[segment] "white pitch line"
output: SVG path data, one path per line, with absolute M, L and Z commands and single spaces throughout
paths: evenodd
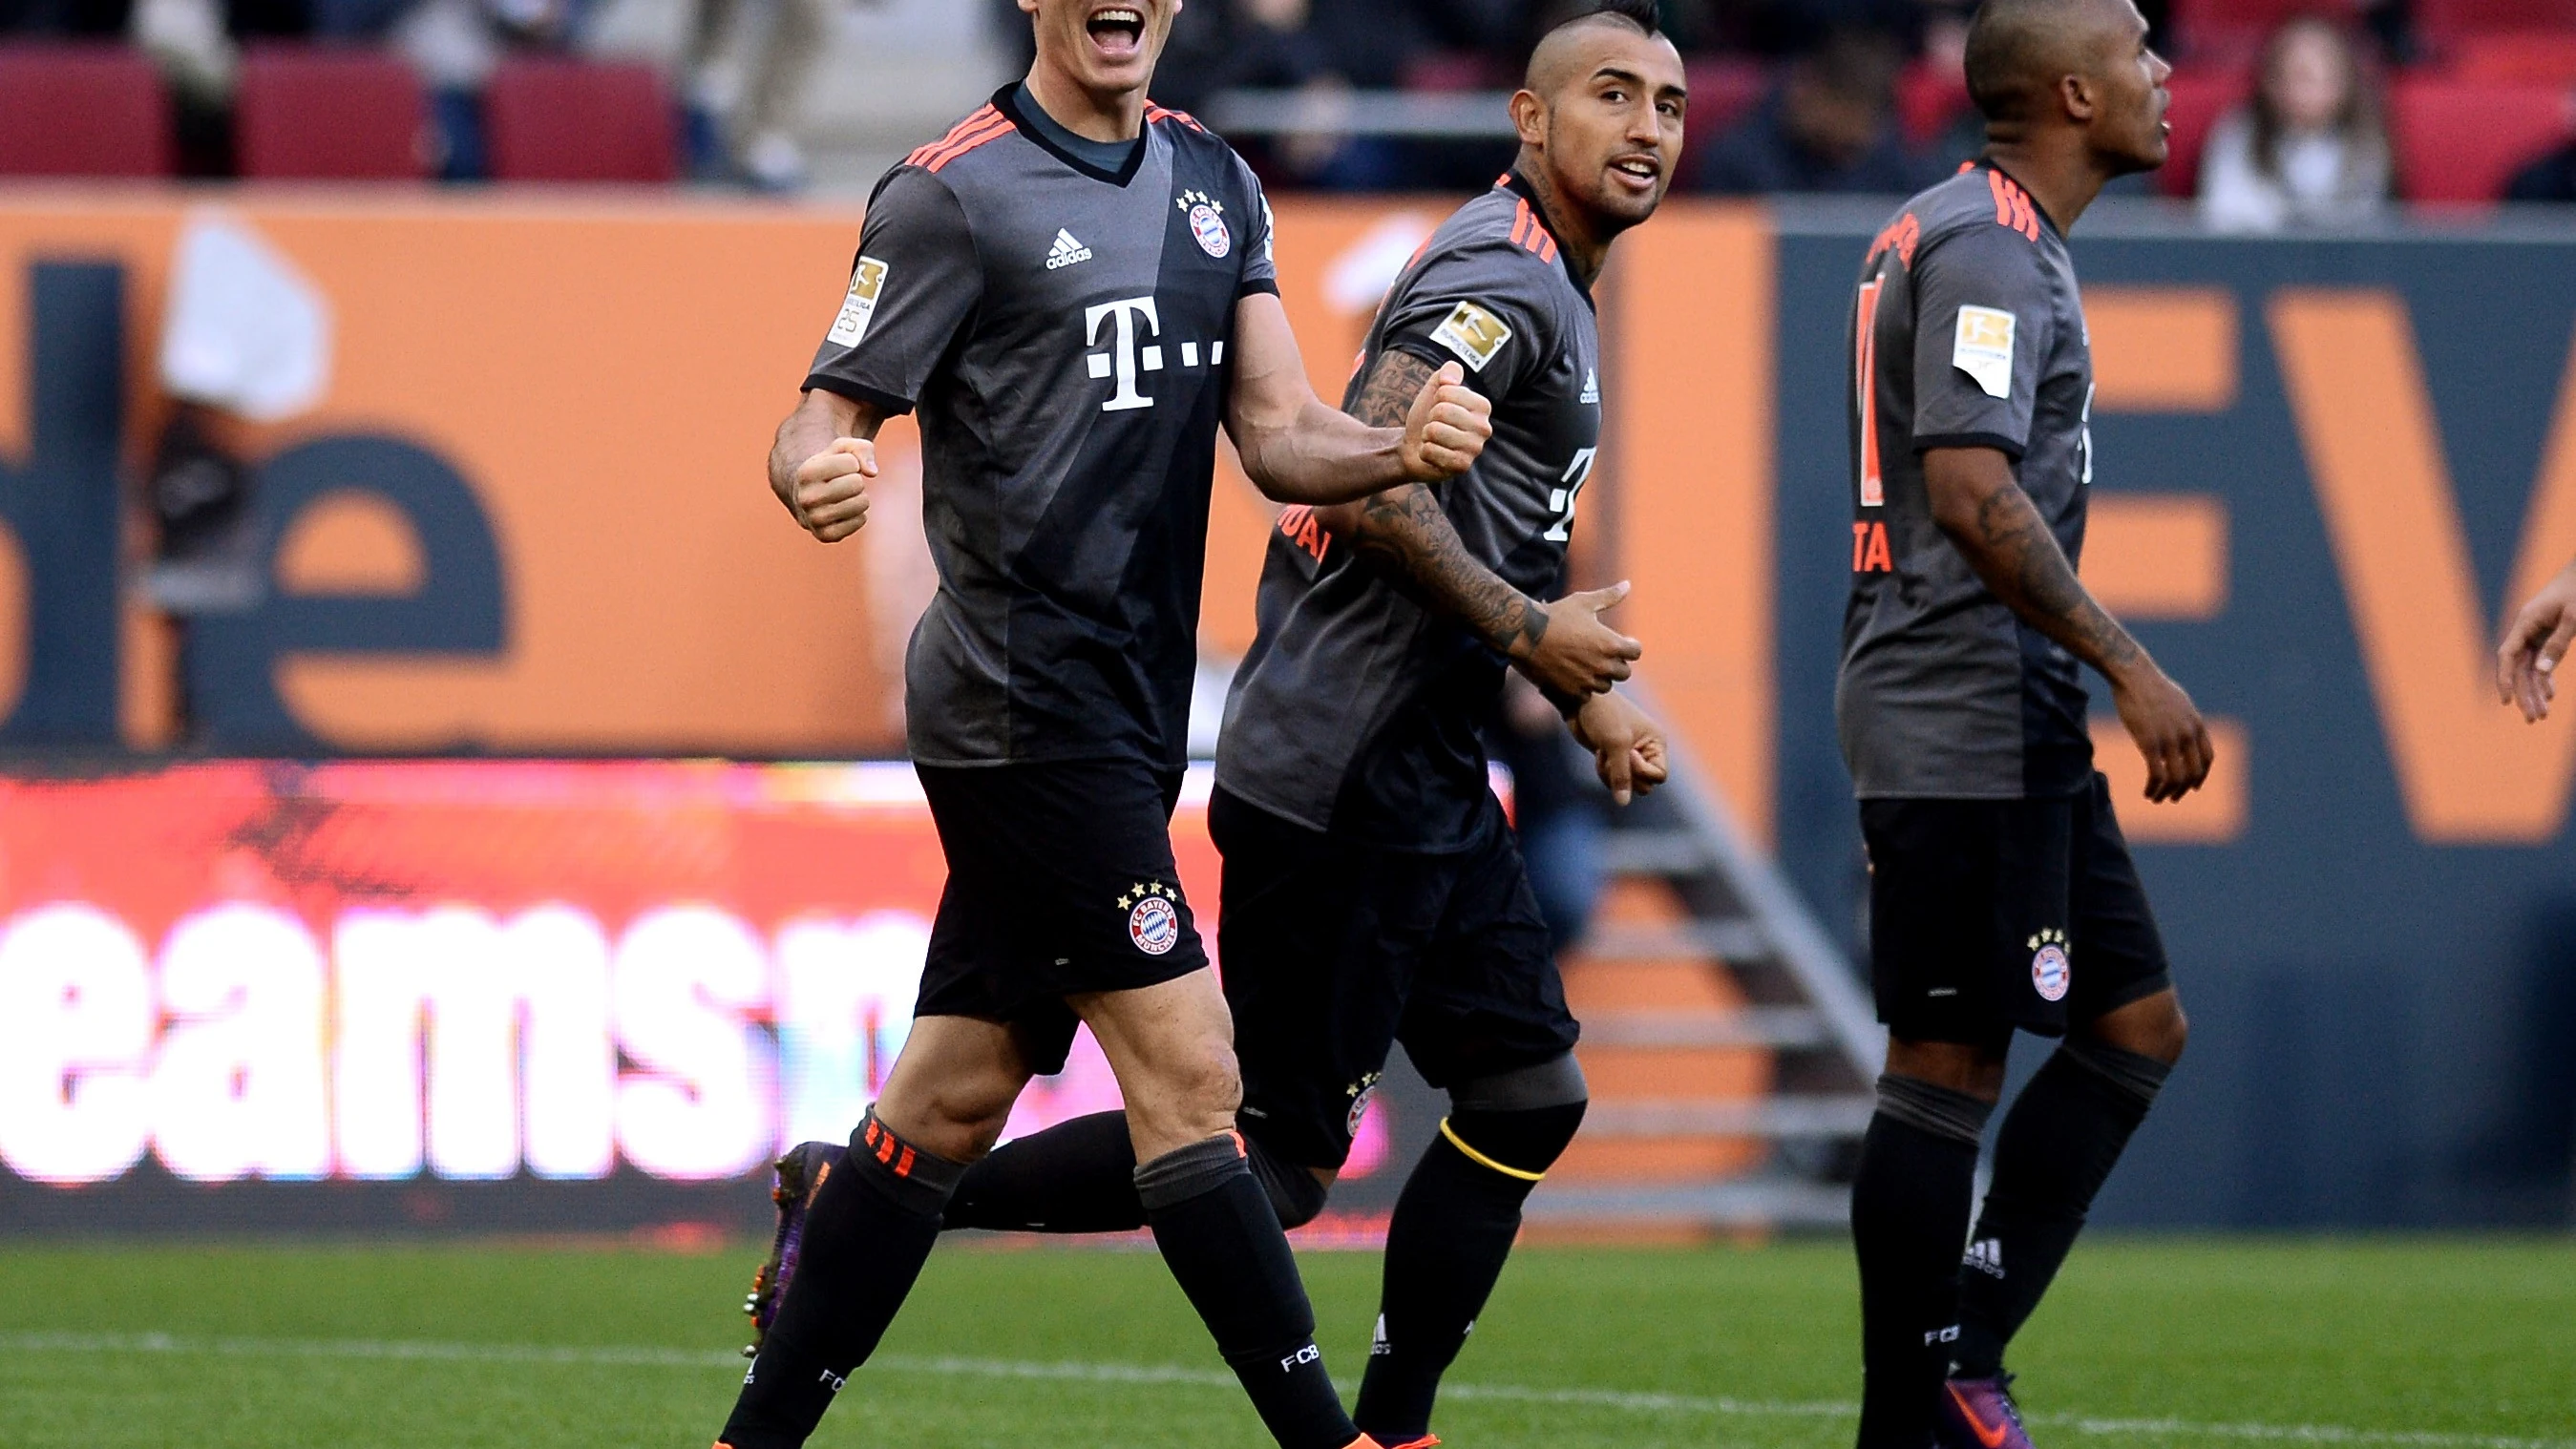
M 557 1347 L 436 1341 L 314 1340 L 227 1337 L 186 1338 L 165 1334 L 0 1334 L 0 1354 L 125 1353 L 251 1357 L 311 1357 L 377 1360 L 700 1369 L 736 1368 L 745 1362 L 735 1353 L 636 1346 Z M 2034 1414 L 2030 1422 L 2092 1436 L 2152 1436 L 2354 1446 L 2407 1446 L 2411 1449 L 2576 1449 L 2576 1440 L 2425 1431 L 2386 1431 L 2311 1424 L 2209 1423 L 2171 1419 L 2112 1418 L 2071 1414 Z M 1850 1417 L 1858 1405 L 1831 1401 L 1766 1401 L 1665 1393 L 1464 1383 L 1443 1386 L 1442 1395 L 1455 1399 L 1601 1408 L 1633 1413 L 1782 1418 Z M 1232 1374 L 1170 1366 L 879 1354 L 870 1365 L 908 1373 L 1009 1379 L 1236 1389 Z

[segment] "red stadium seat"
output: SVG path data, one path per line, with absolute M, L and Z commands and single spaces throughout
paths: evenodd
M 236 100 L 235 141 L 238 170 L 244 178 L 419 179 L 429 172 L 430 142 L 423 89 L 411 66 L 389 53 L 362 50 L 261 45 L 245 54 Z
M 677 176 L 674 116 L 658 74 L 648 66 L 599 64 L 553 59 L 517 59 L 505 62 L 493 73 L 484 100 L 491 173 L 498 180 L 668 182 Z
M 2172 17 L 2180 54 L 2204 61 L 2239 61 L 2250 59 L 2271 31 L 2288 20 L 2308 15 L 2320 15 L 2349 25 L 2362 7 L 2353 0 L 2175 0 Z
M 2567 139 L 2574 119 L 2567 90 L 2552 86 L 2499 87 L 2420 77 L 2402 80 L 2395 90 L 2393 112 L 2393 137 L 2401 195 L 2414 202 L 2485 203 L 2498 200 L 2514 172 Z
M 1908 65 L 1898 79 L 1897 106 L 1901 131 L 1909 145 L 1923 147 L 1939 140 L 1970 104 L 1964 76 L 1954 68 L 1918 61 Z
M 2576 0 L 2416 0 L 2414 22 L 2424 37 L 2438 47 L 2449 47 L 2475 33 L 2538 31 L 2576 27 Z
M 0 175 L 142 178 L 171 176 L 175 162 L 171 105 L 155 69 L 140 53 L 122 47 L 67 44 L 0 45 Z
M 1770 75 L 1760 63 L 1739 58 L 1701 56 L 1686 60 L 1686 79 L 1690 94 L 1688 121 L 1693 140 L 1713 139 L 1730 129 L 1763 101 L 1770 85 Z
M 1400 87 L 1408 91 L 1438 93 L 1466 93 L 1494 88 L 1502 82 L 1494 66 L 1483 56 L 1473 52 L 1431 51 L 1408 58 L 1401 68 Z
M 2576 30 L 2558 31 L 2506 31 L 2474 33 L 2463 36 L 2452 46 L 2448 74 L 2455 79 L 2490 85 L 2521 86 L 2576 86 Z
M 2252 73 L 2243 66 L 2201 67 L 2178 68 L 2169 83 L 2172 100 L 2166 117 L 2171 125 L 2169 160 L 2157 177 L 2159 189 L 2169 196 L 2188 197 L 2196 193 L 2202 153 L 2213 125 L 2252 92 Z

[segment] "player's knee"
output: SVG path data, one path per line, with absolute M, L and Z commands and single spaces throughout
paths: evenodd
M 2109 1046 L 2170 1065 L 2178 1062 L 2189 1040 L 2189 1023 L 2175 992 L 2169 989 L 2117 1009 L 2093 1024 L 2089 1034 Z
M 1588 1088 L 1574 1055 L 1568 1053 L 1534 1066 L 1459 1084 L 1452 1092 L 1452 1112 L 1443 1125 L 1444 1135 L 1472 1160 L 1514 1176 L 1533 1177 L 1551 1168 L 1576 1135 L 1588 1105 Z

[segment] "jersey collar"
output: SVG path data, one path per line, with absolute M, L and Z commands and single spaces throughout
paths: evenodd
M 1555 243 L 1564 274 L 1589 306 L 1595 304 L 1590 288 L 1574 271 L 1566 256 L 1563 239 L 1550 225 L 1547 212 L 1536 189 L 1516 167 L 1497 178 L 1496 188 L 1511 192 L 1527 203 L 1534 219 Z
M 1149 120 L 1126 164 L 1114 171 L 1099 167 L 1064 149 L 1050 138 L 1042 127 L 1032 121 L 1019 105 L 1017 94 L 1020 83 L 1016 80 L 1004 85 L 992 98 L 991 104 L 1010 121 L 1022 136 L 1080 174 L 1123 188 L 1135 177 L 1151 147 L 1152 128 Z
M 2043 226 L 2063 244 L 2066 239 L 2045 207 L 2038 204 L 2035 193 L 2030 193 L 2030 188 L 1998 163 L 1988 157 L 1982 157 L 1965 165 L 1962 169 L 1985 169 L 2002 176 L 2032 199 L 2031 210 Z

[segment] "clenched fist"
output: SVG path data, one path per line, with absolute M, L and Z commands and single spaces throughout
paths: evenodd
M 1479 457 L 1492 432 L 1490 401 L 1464 385 L 1464 370 L 1457 362 L 1447 363 L 1426 382 L 1411 406 L 1401 447 L 1402 462 L 1409 480 L 1427 483 L 1443 481 L 1467 471 Z
M 835 543 L 862 529 L 868 512 L 867 481 L 880 473 L 873 442 L 845 435 L 798 466 L 782 499 L 800 524 L 820 542 Z

